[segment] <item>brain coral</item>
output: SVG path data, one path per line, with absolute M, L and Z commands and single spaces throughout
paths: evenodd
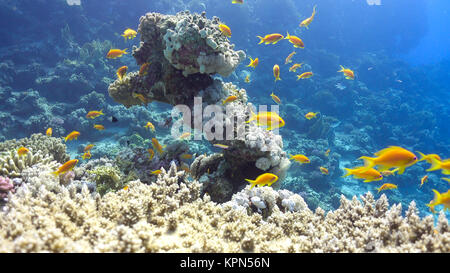
M 327 214 L 320 208 L 313 212 L 306 208 L 301 197 L 285 191 L 276 191 L 269 187 L 253 192 L 247 188 L 227 204 L 218 204 L 210 201 L 208 196 L 200 197 L 200 184 L 195 181 L 191 182 L 186 179 L 184 172 L 178 172 L 173 163 L 168 171 L 164 170 L 155 183 L 148 185 L 135 181 L 130 183 L 128 190 L 110 192 L 103 196 L 90 194 L 86 187 L 78 194 L 74 188 L 57 185 L 55 190 L 49 191 L 38 183 L 26 184 L 20 188 L 0 214 L 0 252 L 217 252 L 432 252 L 450 252 L 450 230 L 444 214 L 440 213 L 437 226 L 433 227 L 433 217 L 429 216 L 422 219 L 418 216 L 414 201 L 410 205 L 405 217 L 401 217 L 401 204 L 390 207 L 384 194 L 376 201 L 370 193 L 361 196 L 362 202 L 355 196 L 351 201 L 342 197 L 340 208 Z M 264 205 L 269 212 L 265 217 L 256 209 L 265 210 Z

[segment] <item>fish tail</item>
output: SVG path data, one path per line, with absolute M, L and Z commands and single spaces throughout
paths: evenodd
M 316 6 L 315 4 L 313 8 L 313 13 L 312 15 L 313 17 L 316 13 L 317 4 Z
M 433 171 L 438 170 L 442 168 L 441 165 L 441 161 L 440 161 L 435 158 L 431 158 L 431 164 L 432 164 L 430 168 L 425 171 Z
M 341 65 L 340 64 L 341 70 L 337 71 L 339 72 L 343 72 L 345 68 Z
M 398 169 L 397 173 L 400 175 L 404 173 L 405 169 L 405 167 L 398 167 L 400 168 L 396 168 Z
M 418 161 L 418 162 L 421 161 L 426 160 L 426 158 L 425 154 L 424 154 L 419 151 L 417 151 L 417 154 L 418 152 L 421 157 Z
M 255 181 L 256 182 L 255 180 L 245 179 L 245 181 L 249 182 L 251 185 L 250 189 L 251 189 L 256 185 Z
M 256 36 L 260 39 L 261 39 L 259 43 L 257 44 L 260 44 L 264 42 L 264 38 L 260 36 Z
M 341 177 L 346 177 L 352 175 L 353 173 L 351 169 L 345 168 L 344 169 L 347 173 Z
M 126 47 L 123 51 L 123 54 L 128 54 L 126 51 L 129 49 L 127 48 Z
M 290 37 L 289 32 L 287 30 L 287 34 L 285 38 L 283 39 L 289 39 Z
M 373 161 L 376 159 L 370 157 L 364 156 L 361 157 L 357 159 L 361 159 L 365 161 L 364 162 L 365 169 L 369 169 L 375 166 L 377 164 Z

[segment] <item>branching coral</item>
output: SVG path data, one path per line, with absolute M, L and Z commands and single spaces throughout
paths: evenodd
M 210 201 L 209 196 L 200 197 L 200 183 L 187 181 L 184 172 L 178 171 L 174 163 L 168 171 L 163 170 L 156 183 L 146 185 L 137 181 L 131 182 L 128 189 L 108 193 L 103 196 L 90 194 L 86 187 L 78 194 L 75 187 L 56 185 L 57 190 L 52 191 L 40 186 L 39 182 L 22 186 L 11 199 L 6 208 L 0 215 L 0 252 L 217 252 L 450 252 L 450 230 L 444 214 L 440 214 L 437 226 L 433 226 L 433 217 L 418 218 L 414 202 L 410 206 L 405 217 L 401 217 L 401 205 L 389 206 L 385 195 L 376 201 L 370 193 L 360 197 L 362 202 L 355 197 L 351 201 L 342 197 L 339 209 L 326 213 L 319 208 L 314 212 L 307 209 L 301 197 L 287 191 L 276 191 L 269 187 L 252 189 L 246 188 L 228 203 L 220 205 Z
M 30 150 L 25 156 L 19 156 L 16 150 L 13 150 L 8 153 L 4 153 L 3 155 L 0 155 L 0 174 L 5 175 L 11 177 L 20 177 L 23 170 L 38 163 L 48 163 L 54 160 L 52 156 L 44 155 L 40 154 L 40 152 L 34 153 Z

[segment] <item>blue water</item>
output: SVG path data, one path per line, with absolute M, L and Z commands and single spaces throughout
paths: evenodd
M 127 28 L 137 29 L 140 16 L 147 12 L 171 14 L 187 9 L 194 13 L 206 10 L 207 17 L 217 16 L 233 30 L 230 41 L 252 58 L 259 57 L 259 66 L 255 69 L 246 67 L 249 60 L 244 61 L 230 77 L 223 79 L 246 89 L 250 100 L 256 104 L 273 104 L 270 94 L 274 91 L 281 99 L 280 112 L 287 124 L 279 131 L 283 137 L 286 153 L 303 153 L 314 156 L 314 164 L 303 166 L 293 164 L 282 187 L 302 194 L 311 208 L 319 206 L 327 210 L 337 208 L 340 194 L 350 197 L 371 191 L 376 197 L 381 181 L 368 183 L 348 177 L 342 179 L 343 169 L 362 164 L 357 158 L 364 155 L 368 156 L 390 145 L 402 146 L 413 152 L 436 153 L 444 159 L 450 157 L 450 94 L 450 52 L 450 2 L 443 0 L 381 0 L 381 5 L 368 5 L 365 0 L 280 0 L 274 1 L 246 0 L 243 5 L 233 5 L 230 1 L 161 1 L 131 0 L 127 1 L 81 0 L 81 5 L 69 6 L 64 0 L 33 1 L 29 0 L 3 1 L 0 5 L 0 104 L 1 140 L 24 137 L 41 132 L 50 126 L 56 127 L 54 136 L 61 137 L 74 130 L 84 130 L 79 142 L 68 143 L 68 150 L 72 157 L 79 157 L 84 145 L 95 141 L 101 147 L 93 157 L 107 156 L 114 157 L 126 143 L 126 138 L 133 135 L 148 139 L 154 135 L 141 128 L 149 119 L 160 124 L 170 115 L 170 107 L 159 103 L 125 109 L 108 96 L 108 85 L 115 80 L 117 66 L 128 65 L 131 72 L 139 68 L 131 54 L 115 60 L 107 60 L 104 55 L 111 47 L 130 48 L 139 44 L 139 37 L 126 43 L 120 35 Z M 445 193 L 449 186 L 439 171 L 427 173 L 428 163 L 421 162 L 405 170 L 405 174 L 387 177 L 382 182 L 398 184 L 398 190 L 383 191 L 392 203 L 402 202 L 405 209 L 414 199 L 422 215 L 430 214 L 427 203 L 433 199 L 432 188 Z M 257 35 L 286 32 L 301 37 L 305 44 L 305 49 L 294 49 L 289 42 L 281 41 L 275 45 L 259 45 Z M 314 71 L 313 78 L 298 81 L 283 60 L 294 50 L 298 53 L 292 59 L 305 64 L 299 71 Z M 320 134 L 313 134 L 310 123 L 303 116 L 308 112 L 319 112 L 325 124 L 338 126 Z M 100 107 L 104 107 L 107 114 L 102 120 L 107 130 L 99 132 L 92 128 L 93 123 L 85 119 L 86 112 Z M 341 65 L 351 68 L 356 74 L 355 81 L 347 80 L 338 71 Z M 318 12 L 308 29 L 298 27 L 300 22 L 310 16 L 315 4 Z M 282 80 L 275 83 L 272 72 L 273 64 L 280 64 Z M 158 126 L 158 137 L 166 138 L 171 130 Z M 193 149 L 201 154 L 211 149 L 198 143 Z M 326 176 L 317 171 L 319 166 L 326 166 L 331 173 Z M 429 181 L 419 189 L 420 178 L 429 173 Z M 119 118 L 118 124 L 107 121 L 110 116 Z M 243 81 L 248 73 L 251 79 L 250 84 Z M 328 148 L 331 152 L 328 157 L 323 154 Z

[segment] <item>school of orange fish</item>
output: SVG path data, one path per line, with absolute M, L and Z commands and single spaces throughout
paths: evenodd
M 427 172 L 441 170 L 443 175 L 450 175 L 450 159 L 442 160 L 438 154 L 425 154 L 418 152 L 421 156 L 421 160 L 412 152 L 397 146 L 391 146 L 375 153 L 375 157 L 362 156 L 358 159 L 364 160 L 364 165 L 355 167 L 351 169 L 345 168 L 346 174 L 342 177 L 351 176 L 357 179 L 364 179 L 364 182 L 380 181 L 386 177 L 404 173 L 405 169 L 421 161 L 425 161 L 431 164 Z M 255 113 L 251 112 L 250 118 L 246 123 L 256 121 L 257 126 L 265 126 L 267 131 L 282 127 L 286 124 L 276 112 L 261 112 Z M 289 40 L 293 47 L 302 49 L 306 46 L 299 37 L 290 35 L 288 31 L 286 37 L 277 33 L 268 34 L 263 37 L 257 36 L 260 40 L 259 44 L 275 44 L 282 40 Z M 432 188 L 435 196 L 427 205 L 434 214 L 436 205 L 443 205 L 445 210 L 450 208 L 450 189 L 445 193 L 440 193 Z M 277 175 L 270 173 L 263 173 L 255 179 L 245 179 L 253 187 L 257 185 L 261 187 L 266 185 L 270 186 L 278 180 Z M 156 151 L 159 155 L 163 154 L 165 146 L 161 145 L 156 138 L 151 138 L 153 149 L 148 149 L 149 157 L 152 161 Z M 72 159 L 65 163 L 54 172 L 55 175 L 60 175 L 73 169 L 80 160 Z M 115 59 L 127 54 L 127 49 L 112 49 L 107 53 L 106 58 Z M 341 65 L 337 72 L 342 72 L 346 79 L 354 80 L 355 76 L 354 71 Z M 298 154 L 290 155 L 290 159 L 301 164 L 311 163 L 306 155 Z M 316 6 L 314 6 L 312 15 L 301 22 L 299 26 L 308 29 L 316 14 Z M 137 37 L 137 31 L 127 28 L 122 35 L 126 41 Z M 81 159 L 86 160 L 91 158 L 91 150 L 95 144 L 88 144 L 84 149 Z M 232 34 L 230 28 L 224 24 L 220 24 L 219 29 L 223 35 L 230 38 Z M 118 78 L 121 82 L 126 75 L 128 67 L 123 65 L 116 72 Z M 385 183 L 378 188 L 378 193 L 384 190 L 397 189 L 397 185 L 390 183 Z M 87 113 L 86 118 L 94 119 L 104 114 L 102 110 L 98 111 L 94 110 Z M 74 131 L 65 136 L 65 141 L 77 140 L 80 135 L 79 131 Z M 275 83 L 280 80 L 280 66 L 276 63 L 273 67 L 273 75 L 275 79 Z M 314 75 L 312 71 L 307 71 L 297 75 L 297 80 L 310 78 Z M 139 69 L 139 76 L 145 76 L 150 63 L 144 63 Z M 147 105 L 149 101 L 144 95 L 133 93 L 133 97 L 139 99 L 143 104 Z M 302 67 L 303 63 L 294 63 L 288 70 L 295 73 Z M 250 59 L 250 63 L 246 66 L 256 69 L 259 63 L 259 58 Z M 237 100 L 237 96 L 230 96 L 222 101 L 222 106 Z M 294 51 L 285 58 L 285 65 L 292 63 L 292 58 L 298 53 Z M 19 156 L 24 156 L 30 151 L 25 147 L 20 147 L 17 152 Z M 308 112 L 304 117 L 309 120 L 317 117 L 318 112 Z M 155 133 L 155 126 L 148 121 L 143 127 Z M 179 140 L 189 140 L 192 135 L 188 132 L 181 135 Z M 270 96 L 277 104 L 281 104 L 281 99 L 272 92 Z M 424 175 L 420 180 L 420 188 L 428 181 L 428 175 Z M 182 154 L 179 159 L 188 160 L 194 157 L 190 154 Z M 180 168 L 189 173 L 189 166 L 182 161 Z M 93 127 L 98 130 L 105 130 L 104 125 L 94 123 Z M 212 145 L 222 149 L 226 149 L 229 147 L 220 143 Z M 321 173 L 328 175 L 329 171 L 324 167 L 319 167 Z M 232 4 L 244 4 L 243 0 L 232 0 Z M 46 129 L 46 135 L 52 136 L 52 128 Z M 157 176 L 162 170 L 155 170 L 150 173 Z M 248 74 L 245 79 L 246 84 L 251 81 Z M 443 180 L 450 182 L 450 177 L 442 177 Z M 330 148 L 324 153 L 327 157 L 330 152 Z M 124 190 L 128 189 L 127 185 Z

